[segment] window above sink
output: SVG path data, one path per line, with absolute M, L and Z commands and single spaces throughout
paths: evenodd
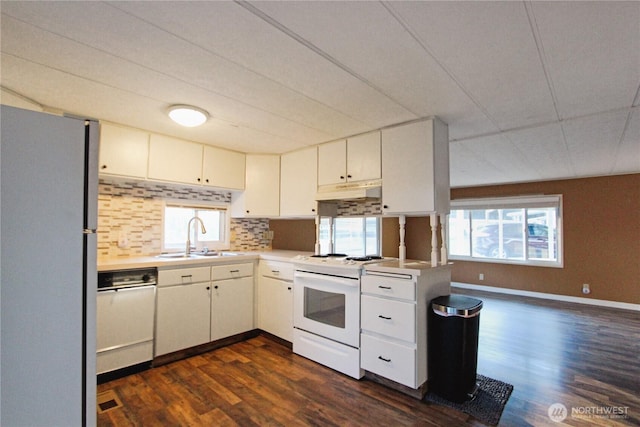
M 176 202 L 166 201 L 163 212 L 162 257 L 188 257 L 184 254 L 186 241 L 190 240 L 193 249 L 191 254 L 195 256 L 225 256 L 221 254 L 231 252 L 215 252 L 230 249 L 230 216 L 228 212 L 228 205 L 217 205 L 197 204 L 186 202 Z M 204 224 L 207 233 L 201 233 L 201 227 L 192 225 L 188 231 L 187 228 L 189 222 L 192 217 L 198 217 Z

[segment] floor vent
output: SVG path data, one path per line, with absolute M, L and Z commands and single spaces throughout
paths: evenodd
M 100 414 L 112 409 L 122 407 L 122 403 L 118 397 L 113 390 L 108 390 L 97 395 L 97 409 Z

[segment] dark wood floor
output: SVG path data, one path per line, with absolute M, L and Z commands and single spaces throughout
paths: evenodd
M 445 426 L 483 425 L 471 417 L 446 407 L 424 403 L 367 380 L 356 381 L 294 354 L 287 348 L 265 337 L 260 337 L 99 385 L 98 392 L 113 390 L 123 405 L 98 415 L 98 426 L 231 426 L 276 425 L 291 426 L 314 425 L 362 426 L 431 425 Z M 513 384 L 514 389 L 500 421 L 503 426 L 580 425 L 640 425 L 640 313 L 628 311 L 465 290 L 460 292 L 481 299 L 484 303 L 480 321 L 478 373 Z M 562 424 L 553 423 L 548 416 L 548 407 L 559 402 L 568 407 L 569 415 Z M 619 413 L 625 407 L 626 418 L 588 415 L 589 411 L 610 411 L 614 406 Z M 580 417 L 571 414 L 572 408 L 583 413 Z

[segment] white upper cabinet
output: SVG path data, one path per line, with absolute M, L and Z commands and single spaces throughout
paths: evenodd
M 380 131 L 376 131 L 347 139 L 347 181 L 361 181 L 381 179 L 381 135 Z
M 318 146 L 318 184 L 319 186 L 346 182 L 346 140 L 341 140 L 323 144 Z
M 317 146 L 281 155 L 280 188 L 280 216 L 285 217 L 293 217 L 316 216 L 316 204 L 315 197 L 317 187 Z
M 236 192 L 232 193 L 232 216 L 237 218 L 248 217 L 256 217 L 265 218 L 276 217 L 279 215 L 280 193 L 280 155 L 258 155 L 248 154 L 246 157 L 246 171 L 245 190 L 242 192 Z
M 438 119 L 431 119 L 381 130 L 382 132 L 382 202 L 384 214 L 405 214 L 448 213 L 450 201 L 448 131 L 447 125 Z
M 245 188 L 245 154 L 226 150 L 210 146 L 205 145 L 203 153 L 202 176 L 204 185 L 235 190 L 241 190 Z
M 376 131 L 350 138 L 320 145 L 318 149 L 318 186 L 360 181 L 381 179 L 381 154 L 380 131 Z
M 149 133 L 143 131 L 105 123 L 100 123 L 100 152 L 99 156 L 100 174 L 105 174 L 145 179 L 147 175 L 148 154 L 149 150 Z
M 148 178 L 153 180 L 168 181 L 190 184 L 201 184 L 202 180 L 202 159 L 203 151 L 202 144 L 186 141 L 161 135 L 152 134 L 150 139 L 149 162 Z

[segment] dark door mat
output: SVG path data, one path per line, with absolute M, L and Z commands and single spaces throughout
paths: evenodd
M 450 407 L 465 413 L 488 425 L 497 425 L 499 421 L 505 406 L 513 390 L 513 386 L 503 382 L 477 374 L 478 389 L 473 400 L 460 403 L 451 402 L 429 391 L 423 400 Z

